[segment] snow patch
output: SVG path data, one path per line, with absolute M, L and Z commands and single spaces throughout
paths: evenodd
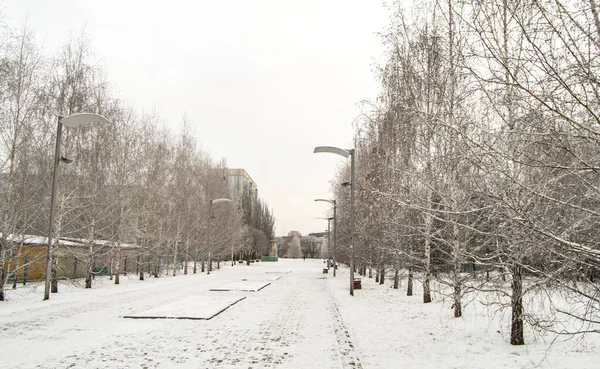
M 137 314 L 123 316 L 123 318 L 138 319 L 178 319 L 201 320 L 209 320 L 226 310 L 237 303 L 245 299 L 245 297 L 217 296 L 214 295 L 210 296 L 191 296 L 173 303 L 150 309 Z

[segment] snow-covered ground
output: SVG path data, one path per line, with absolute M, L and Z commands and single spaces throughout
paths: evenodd
M 508 344 L 507 313 L 489 318 L 486 308 L 474 301 L 464 307 L 464 318 L 453 319 L 449 303 L 438 301 L 422 305 L 418 282 L 414 296 L 407 297 L 403 288 L 396 290 L 363 277 L 363 289 L 356 290 L 354 298 L 348 295 L 348 272 L 343 268 L 334 279 L 331 273 L 322 275 L 321 260 L 282 260 L 274 263 L 258 263 L 223 267 L 210 275 L 200 274 L 138 281 L 134 275 L 121 278 L 121 285 L 116 286 L 106 278 L 97 278 L 91 291 L 65 282 L 49 301 L 42 301 L 43 286 L 33 284 L 13 290 L 7 290 L 9 301 L 0 304 L 0 368 L 327 368 L 588 368 L 600 368 L 600 336 L 592 335 L 583 339 L 557 340 L 548 348 L 553 336 L 526 334 L 527 345 L 518 347 Z M 138 317 L 143 315 L 186 319 L 129 319 L 124 316 Z

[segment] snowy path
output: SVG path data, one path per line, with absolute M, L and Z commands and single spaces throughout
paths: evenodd
M 77 289 L 52 296 L 50 301 L 42 302 L 38 293 L 7 304 L 0 312 L 0 355 L 0 367 L 13 368 L 173 368 L 211 368 L 215 367 L 266 368 L 361 368 L 326 279 L 319 272 L 321 267 L 317 260 L 304 263 L 282 261 L 278 263 L 258 263 L 249 267 L 241 265 L 216 271 L 210 275 L 193 275 L 152 279 L 142 282 L 127 278 L 121 286 L 111 286 L 107 280 L 102 287 L 88 291 Z M 124 316 L 164 305 L 183 304 L 192 296 L 209 298 L 217 294 L 247 297 L 211 320 L 161 320 L 123 319 Z M 241 282 L 242 278 L 251 281 L 266 281 L 271 284 L 258 292 L 227 291 L 217 292 L 208 291 Z
M 7 291 L 10 300 L 0 305 L 0 368 L 222 368 L 341 369 L 504 368 L 576 368 L 583 369 L 598 369 L 600 334 L 573 340 L 556 340 L 548 351 L 552 337 L 526 331 L 526 346 L 508 345 L 507 332 L 509 315 L 505 312 L 491 316 L 484 306 L 474 301 L 463 308 L 464 318 L 453 318 L 449 302 L 436 293 L 432 304 L 422 304 L 420 284 L 415 283 L 415 296 L 405 296 L 405 281 L 399 290 L 375 283 L 373 279 L 363 278 L 363 288 L 350 297 L 348 291 L 348 271 L 343 267 L 337 277 L 321 274 L 320 260 L 281 260 L 275 263 L 261 263 L 222 268 L 208 276 L 204 274 L 136 280 L 134 276 L 124 278 L 118 287 L 107 279 L 97 279 L 92 290 L 64 284 L 60 293 L 43 303 L 41 286 L 29 286 Z M 186 316 L 206 320 L 150 319 L 127 319 L 122 317 L 145 315 Z M 245 298 L 215 316 L 215 312 L 242 298 Z

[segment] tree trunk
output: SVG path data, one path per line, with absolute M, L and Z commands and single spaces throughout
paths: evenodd
M 430 284 L 431 276 L 431 235 L 432 217 L 430 213 L 426 213 L 425 216 L 425 246 L 424 244 L 425 250 L 424 249 L 425 256 L 425 269 L 423 285 L 423 303 L 429 303 L 432 301 L 431 296 Z M 427 194 L 427 200 L 430 205 L 431 202 L 431 191 L 432 190 L 428 189 Z
M 177 259 L 178 243 L 179 242 L 175 241 L 172 243 L 174 244 L 173 249 L 173 264 L 172 275 L 175 276 L 176 276 L 177 268 Z
M 407 290 L 407 296 L 412 296 L 413 294 L 413 271 L 411 266 L 408 270 Z
M 161 259 L 162 258 L 158 257 L 156 263 L 154 272 L 154 276 L 155 278 L 159 278 L 161 271 Z M 168 274 L 168 271 L 167 272 Z
M 397 265 L 394 272 L 394 278 L 393 289 L 398 289 L 399 285 L 399 269 Z
M 187 239 L 185 243 L 185 246 L 184 251 L 185 249 L 184 256 L 184 268 L 183 272 L 185 276 L 186 275 L 188 274 L 189 252 L 189 239 Z
M 511 269 L 512 279 L 512 294 L 511 303 L 512 313 L 511 328 L 510 343 L 513 345 L 524 345 L 524 340 L 523 330 L 524 328 L 523 318 L 522 283 L 522 275 L 521 266 L 517 264 L 514 264 Z
M 1 264 L 0 267 L 0 301 L 5 301 L 5 287 L 6 275 L 4 267 Z M 1 249 L 0 251 L 1 253 Z
M 120 283 L 120 271 L 119 273 L 120 265 L 121 252 L 120 249 L 120 244 L 117 244 L 118 249 L 117 252 L 117 256 L 115 262 L 115 271 L 114 269 L 115 275 L 115 285 L 119 285 Z
M 462 292 L 460 283 L 456 284 L 455 283 L 454 292 L 454 305 L 453 303 L 454 311 L 454 317 L 458 318 L 462 316 L 462 309 L 461 294 Z
M 56 253 L 53 253 L 51 263 L 51 293 L 58 293 L 58 289 L 57 270 L 57 258 Z
M 455 222 L 453 225 L 453 254 L 454 261 L 453 278 L 454 291 L 453 296 L 454 317 L 462 317 L 462 303 L 461 299 L 462 291 L 462 283 L 460 278 L 461 262 L 461 255 L 459 233 L 458 225 Z
M 431 274 L 431 254 L 430 233 L 431 215 L 427 214 L 425 221 L 426 226 L 425 243 L 425 272 L 423 284 L 423 303 L 429 303 L 432 301 L 431 296 L 430 284 Z
M 28 273 L 29 263 L 29 259 L 27 255 L 26 255 L 24 260 L 23 277 L 23 285 L 25 286 L 27 282 Z
M 87 271 L 85 287 L 87 289 L 91 289 L 92 287 L 93 273 L 93 268 L 95 263 L 94 259 L 94 255 L 93 242 L 92 236 L 90 239 L 91 240 L 89 244 L 89 252 L 87 266 Z M 92 232 L 90 232 L 93 236 L 93 229 L 92 227 Z
M 15 277 L 14 277 L 12 285 L 12 289 L 16 289 L 17 283 L 17 277 L 18 271 L 20 267 L 20 259 L 19 257 L 15 257 L 16 261 L 16 267 L 15 265 L 14 273 Z
M 91 289 L 92 287 L 92 272 L 93 264 L 91 260 L 92 259 L 90 259 L 87 264 L 87 270 L 85 282 L 85 288 L 87 289 Z
M 143 261 L 143 257 L 138 256 L 138 266 L 137 266 L 139 274 L 139 279 L 140 281 L 144 281 L 145 277 L 144 275 L 144 271 L 143 266 L 144 268 Z

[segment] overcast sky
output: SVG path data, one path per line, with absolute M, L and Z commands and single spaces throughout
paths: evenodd
M 283 235 L 294 229 L 306 234 L 326 230 L 326 221 L 314 219 L 325 215 L 327 203 L 313 203 L 314 198 L 329 198 L 329 180 L 344 159 L 332 154 L 312 154 L 314 146 L 326 145 L 350 148 L 352 136 L 352 124 L 360 113 L 359 101 L 376 98 L 379 89 L 374 70 L 380 62 L 383 49 L 379 35 L 387 25 L 388 13 L 381 0 L 178 0 L 162 1 L 140 0 L 0 0 L 0 6 L 10 27 L 19 27 L 27 16 L 47 54 L 54 53 L 72 34 L 76 37 L 84 27 L 91 43 L 95 61 L 105 69 L 117 95 L 141 111 L 156 108 L 174 133 L 178 131 L 185 112 L 203 149 L 216 159 L 226 158 L 229 167 L 245 169 L 258 185 L 260 197 L 272 207 L 276 218 L 276 235 Z

